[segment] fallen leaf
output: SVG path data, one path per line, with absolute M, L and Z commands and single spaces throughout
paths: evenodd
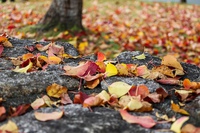
M 105 72 L 107 77 L 110 77 L 118 74 L 117 68 L 115 67 L 116 66 L 110 63 L 109 62 L 106 66 L 106 72 Z
M 200 82 L 192 82 L 188 79 L 184 79 L 183 84 L 183 85 L 185 88 L 186 89 L 191 89 L 195 90 L 200 88 Z
M 44 105 L 45 103 L 43 98 L 39 98 L 37 99 L 33 102 L 31 103 L 31 107 L 35 110 L 36 110 L 40 107 Z
M 150 75 L 150 71 L 148 70 L 147 66 L 143 65 L 139 66 L 136 68 L 136 76 L 137 76 L 141 77 L 146 78 Z
M 119 81 L 120 82 L 115 82 L 108 86 L 108 90 L 111 95 L 114 95 L 118 97 L 116 98 L 118 98 L 126 94 L 127 92 L 128 94 L 128 92 L 131 88 L 131 86 L 123 82 Z
M 35 118 L 40 121 L 56 120 L 60 119 L 64 114 L 64 111 L 60 111 L 62 112 L 58 112 L 46 113 L 34 112 Z
M 175 102 L 171 101 L 171 107 L 174 112 L 177 112 L 185 115 L 189 115 L 189 113 L 183 109 L 181 109 L 179 105 L 174 103 Z
M 1 106 L 0 107 L 0 118 L 4 113 L 5 115 L 6 111 L 5 107 Z
M 126 75 L 127 77 L 128 73 L 128 69 L 126 64 L 122 63 L 121 64 L 117 64 L 116 67 L 118 71 L 118 75 Z
M 59 98 L 60 98 L 62 94 L 67 92 L 68 89 L 67 88 L 62 86 L 55 83 L 53 83 L 53 84 L 47 87 L 46 90 L 48 95 L 52 97 Z
M 146 128 L 151 128 L 156 125 L 156 122 L 149 116 L 135 116 L 131 115 L 125 110 L 120 109 L 119 111 L 123 119 L 129 123 L 133 123 L 138 124 Z
M 131 96 L 136 96 L 140 95 L 142 99 L 146 97 L 148 94 L 149 96 L 149 90 L 147 86 L 146 85 L 142 85 L 134 86 L 134 85 L 130 88 L 129 93 Z
M 194 125 L 190 124 L 186 124 L 186 125 L 182 127 L 181 132 L 182 133 L 199 133 L 200 131 L 200 127 L 195 127 Z
M 10 112 L 12 117 L 19 116 L 25 113 L 26 113 L 30 106 L 30 104 L 23 104 L 21 105 L 20 105 L 16 108 L 10 108 Z
M 163 57 L 161 64 L 164 65 L 171 67 L 173 67 L 183 71 L 183 67 L 181 65 L 174 56 L 170 55 L 167 55 Z
M 63 93 L 61 96 L 61 103 L 64 104 L 72 104 L 73 103 L 68 94 L 69 93 Z
M 0 127 L 0 132 L 3 133 L 19 133 L 18 128 L 16 124 L 10 120 L 9 119 L 8 123 L 5 124 Z
M 193 91 L 185 90 L 175 90 L 175 94 L 178 95 L 182 102 L 183 101 L 187 99 L 187 98 L 190 94 L 195 93 Z
M 51 64 L 60 64 L 61 60 L 62 61 L 60 57 L 54 56 L 49 56 L 48 59 L 48 63 Z
M 90 81 L 86 81 L 85 86 L 90 89 L 94 89 L 100 82 L 100 80 L 98 79 L 97 79 Z
M 101 104 L 103 100 L 99 97 L 97 96 L 91 96 L 87 98 L 86 98 L 83 103 L 83 107 L 89 107 L 102 105 Z
M 110 99 L 110 95 L 104 90 L 102 90 L 97 96 L 101 98 L 103 101 L 103 103 L 108 102 Z
M 183 117 L 182 117 L 176 120 L 171 126 L 170 130 L 174 131 L 176 133 L 181 133 L 181 128 L 184 123 L 185 122 L 190 118 L 185 116 Z
M 97 61 L 104 62 L 102 61 L 106 60 L 106 56 L 101 52 L 97 52 Z
M 145 54 L 143 52 L 142 54 L 135 56 L 132 57 L 132 59 L 137 59 L 141 60 L 146 58 Z
M 88 98 L 89 96 L 86 94 L 82 92 L 78 92 L 80 93 L 75 94 L 74 99 L 75 100 L 73 100 L 75 104 L 83 104 L 84 100 Z
M 29 64 L 25 67 L 21 68 L 20 69 L 18 65 L 13 71 L 16 72 L 23 73 L 27 73 L 29 69 L 31 69 L 33 65 L 33 64 L 29 59 Z
M 127 107 L 127 109 L 131 111 L 138 110 L 141 108 L 142 108 L 143 104 L 142 103 L 139 99 L 135 98 L 130 98 L 132 99 L 128 102 Z

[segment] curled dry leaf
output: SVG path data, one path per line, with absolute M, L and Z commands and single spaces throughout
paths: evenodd
M 33 66 L 33 64 L 30 60 L 29 63 L 26 67 L 21 68 L 18 66 L 12 71 L 22 73 L 27 73 L 29 69 L 30 70 Z
M 119 81 L 120 82 L 115 82 L 108 86 L 108 90 L 111 95 L 114 95 L 118 98 L 126 94 L 127 92 L 128 94 L 128 92 L 131 88 L 131 86 L 123 82 Z
M 64 66 L 64 68 L 63 68 L 66 72 L 65 71 L 65 75 L 73 76 L 77 76 L 78 77 L 87 80 L 85 81 L 90 81 L 98 78 L 104 75 L 100 74 L 96 74 L 99 69 L 99 66 L 95 63 L 91 61 L 88 61 L 85 63 L 75 67 L 71 66 Z
M 195 93 L 193 91 L 185 90 L 175 90 L 175 94 L 178 95 L 181 101 L 185 101 L 189 96 L 190 94 Z
M 176 133 L 181 133 L 181 128 L 184 123 L 190 118 L 185 116 L 183 117 L 182 117 L 176 120 L 171 126 L 170 130 L 174 131 Z
M 55 83 L 53 83 L 53 84 L 47 87 L 46 90 L 48 95 L 52 97 L 59 98 L 60 98 L 62 94 L 67 92 L 68 89 L 67 88 L 62 86 Z
M 139 124 L 140 125 L 146 128 L 151 128 L 156 125 L 156 122 L 149 116 L 135 116 L 131 115 L 125 110 L 120 109 L 119 111 L 123 119 L 129 123 Z
M 100 79 L 95 79 L 91 81 L 86 81 L 85 86 L 90 89 L 94 89 L 100 82 Z
M 60 111 L 62 112 L 58 112 L 46 113 L 34 112 L 35 118 L 40 121 L 56 120 L 60 119 L 64 114 L 64 111 Z
M 8 123 L 5 124 L 0 127 L 0 132 L 3 133 L 19 133 L 18 128 L 16 124 L 10 120 L 9 119 Z
M 183 67 L 181 65 L 174 56 L 170 55 L 167 55 L 163 57 L 161 64 L 164 65 L 171 67 L 177 68 L 178 69 L 182 71 L 183 71 Z

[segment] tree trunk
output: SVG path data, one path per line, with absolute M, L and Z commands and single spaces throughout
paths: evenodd
M 181 0 L 181 3 L 187 3 L 187 0 Z
M 82 22 L 82 11 L 83 1 L 81 0 L 53 0 L 49 9 L 43 18 L 40 20 L 39 24 L 41 24 L 45 27 L 41 28 L 44 30 L 48 30 L 53 28 L 56 27 L 60 28 L 62 30 L 67 30 L 71 29 L 78 30 L 83 29 Z

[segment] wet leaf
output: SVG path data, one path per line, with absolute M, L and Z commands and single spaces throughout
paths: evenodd
M 61 118 L 64 114 L 64 112 L 62 111 L 60 112 L 45 113 L 35 112 L 34 111 L 34 115 L 37 120 L 42 121 L 57 120 Z
M 109 87 L 108 85 L 108 90 L 111 95 L 114 95 L 118 97 L 118 98 L 126 94 L 127 92 L 128 94 L 129 89 L 130 91 L 131 86 L 123 82 L 122 82 L 118 81 L 120 82 L 116 82 L 112 83 Z
M 55 83 L 53 83 L 53 84 L 47 87 L 46 90 L 48 95 L 52 97 L 59 98 L 60 98 L 62 94 L 67 92 L 68 89 L 67 88 L 62 86 Z
M 171 126 L 170 130 L 174 131 L 176 133 L 181 133 L 181 128 L 184 123 L 185 122 L 190 118 L 185 116 L 183 117 L 182 117 L 176 120 Z
M 156 125 L 156 122 L 149 116 L 135 116 L 131 115 L 125 110 L 121 110 L 123 109 L 119 110 L 120 113 L 123 119 L 129 123 L 138 124 L 146 128 L 151 128 Z

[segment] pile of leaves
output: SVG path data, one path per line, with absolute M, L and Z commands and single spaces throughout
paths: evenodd
M 65 71 L 64 75 L 72 76 L 81 80 L 79 84 L 89 89 L 95 89 L 98 84 L 105 79 L 114 76 L 139 77 L 152 80 L 164 84 L 179 85 L 180 89 L 174 90 L 181 103 L 177 104 L 171 101 L 171 109 L 175 112 L 186 115 L 176 120 L 176 117 L 169 118 L 166 116 L 161 116 L 157 113 L 157 120 L 155 120 L 149 116 L 135 116 L 128 113 L 128 111 L 143 112 L 148 112 L 153 111 L 152 104 L 163 102 L 168 95 L 168 92 L 163 88 L 157 88 L 154 92 L 150 92 L 149 88 L 145 84 L 137 85 L 130 85 L 124 82 L 118 81 L 107 86 L 108 90 L 104 90 L 97 94 L 92 94 L 88 95 L 82 92 L 80 88 L 77 88 L 77 92 L 71 92 L 65 87 L 58 84 L 54 83 L 46 88 L 47 95 L 44 95 L 40 98 L 38 98 L 30 104 L 24 104 L 17 107 L 11 107 L 6 111 L 5 107 L 0 106 L 0 120 L 2 121 L 7 118 L 21 115 L 25 113 L 30 109 L 35 110 L 34 115 L 37 120 L 42 121 L 55 120 L 59 119 L 64 115 L 64 111 L 48 113 L 42 113 L 37 111 L 37 109 L 45 107 L 57 107 L 69 104 L 81 104 L 83 107 L 88 108 L 92 111 L 92 107 L 98 106 L 107 107 L 118 110 L 122 118 L 129 123 L 138 124 L 145 128 L 152 128 L 157 124 L 163 122 L 173 122 L 170 130 L 177 132 L 187 132 L 189 126 L 194 132 L 198 132 L 200 129 L 190 124 L 186 125 L 181 129 L 182 124 L 189 119 L 187 111 L 181 108 L 184 104 L 184 103 L 192 100 L 200 94 L 200 83 L 191 81 L 189 79 L 179 80 L 185 73 L 182 66 L 173 55 L 167 55 L 163 57 L 160 66 L 155 66 L 151 69 L 148 69 L 146 65 L 128 64 L 106 60 L 106 56 L 102 53 L 98 52 L 96 61 L 81 61 L 78 66 L 72 66 L 64 65 L 63 70 Z M 63 58 L 78 58 L 66 54 L 63 47 L 55 44 L 54 42 L 44 46 L 38 43 L 35 47 L 26 47 L 30 52 L 15 59 L 12 59 L 13 64 L 17 67 L 12 71 L 22 73 L 36 72 L 40 70 L 45 70 L 49 65 L 56 64 L 62 64 Z M 18 131 L 17 125 L 10 120 L 7 124 L 0 127 L 0 131 L 5 132 L 11 132 Z M 7 46 L 4 44 L 9 44 L 12 46 L 5 34 L 0 37 L 1 41 L 0 42 L 1 47 Z M 46 51 L 47 56 L 38 54 L 34 55 L 31 53 L 34 48 L 40 51 Z M 140 55 L 134 56 L 131 58 L 141 60 L 146 58 L 144 52 Z M 75 95 L 72 100 L 69 95 L 69 94 L 74 93 Z M 4 101 L 0 96 L 0 103 Z M 83 79 L 85 84 L 81 84 Z
M 94 53 L 102 50 L 108 58 L 112 58 L 121 52 L 127 50 L 132 51 L 136 50 L 145 51 L 151 54 L 164 56 L 168 53 L 172 53 L 181 61 L 194 64 L 200 66 L 200 59 L 198 55 L 200 54 L 200 9 L 198 5 L 183 5 L 175 3 L 172 4 L 168 3 L 150 3 L 138 1 L 133 1 L 127 0 L 122 2 L 110 0 L 106 1 L 88 0 L 84 1 L 83 18 L 83 24 L 86 30 L 87 31 L 72 34 L 70 31 L 57 32 L 57 28 L 53 30 L 58 34 L 54 36 L 40 35 L 40 39 L 49 40 L 64 40 L 69 42 L 75 46 L 79 51 L 83 55 Z M 6 3 L 0 5 L 3 12 L 0 13 L 0 31 L 9 33 L 11 35 L 20 38 L 36 38 L 38 33 L 32 32 L 26 32 L 20 31 L 16 28 L 21 28 L 28 25 L 34 25 L 41 19 L 48 8 L 51 1 L 43 1 L 33 3 L 29 2 L 25 5 L 21 3 L 17 4 Z M 25 8 L 23 7 L 28 7 L 29 9 Z

